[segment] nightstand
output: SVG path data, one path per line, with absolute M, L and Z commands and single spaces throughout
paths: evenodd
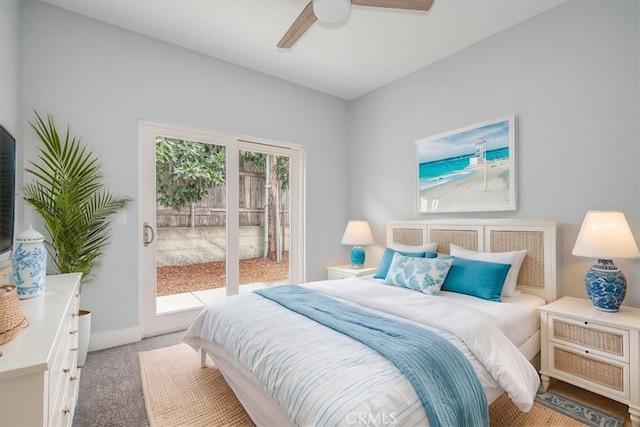
M 351 278 L 369 275 L 373 274 L 377 271 L 377 267 L 365 267 L 357 269 L 353 268 L 349 265 L 343 265 L 337 266 L 327 267 L 328 277 L 329 280 Z
M 589 300 L 570 297 L 564 297 L 541 308 L 541 377 L 544 391 L 548 389 L 550 376 L 628 405 L 633 427 L 640 427 L 640 309 L 622 306 L 619 312 L 604 312 L 595 309 Z

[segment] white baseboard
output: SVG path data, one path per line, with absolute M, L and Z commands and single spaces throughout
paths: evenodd
M 92 333 L 90 338 L 89 351 L 101 350 L 104 349 L 137 342 L 142 340 L 142 330 L 141 326 L 136 326 L 136 327 L 105 332 L 99 333 Z

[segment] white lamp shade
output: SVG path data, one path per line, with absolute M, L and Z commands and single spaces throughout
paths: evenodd
M 351 0 L 313 0 L 313 11 L 318 20 L 324 23 L 337 23 L 347 18 L 350 12 L 351 4 Z
M 586 257 L 603 259 L 622 258 L 633 258 L 640 257 L 640 253 L 625 217 L 622 212 L 609 211 L 587 211 L 572 252 L 573 255 Z
M 367 221 L 355 221 L 351 220 L 353 221 L 349 221 L 343 236 L 341 243 L 347 245 L 369 245 L 374 243 L 373 236 L 371 230 Z

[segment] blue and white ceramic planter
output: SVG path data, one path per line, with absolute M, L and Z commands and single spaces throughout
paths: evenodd
M 13 274 L 14 282 L 17 287 L 17 294 L 20 299 L 32 298 L 44 293 L 45 289 L 46 268 L 47 254 L 44 244 L 44 237 L 30 226 L 27 230 L 16 237 L 16 246 L 13 256 Z

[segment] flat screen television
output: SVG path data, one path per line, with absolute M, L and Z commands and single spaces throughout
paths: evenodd
M 4 127 L 0 126 L 0 264 L 6 262 L 11 256 L 13 246 L 14 232 L 15 206 L 16 182 L 16 147 L 15 140 L 11 135 Z

